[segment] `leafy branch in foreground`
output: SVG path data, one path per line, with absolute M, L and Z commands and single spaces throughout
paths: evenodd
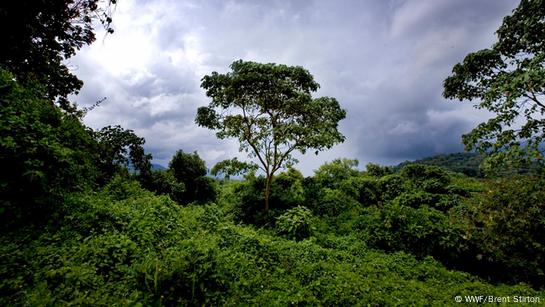
M 77 113 L 75 107 L 68 100 L 68 95 L 76 93 L 81 89 L 83 82 L 74 75 L 66 61 L 84 46 L 92 43 L 95 39 L 94 27 L 99 23 L 103 25 L 107 33 L 113 33 L 112 24 L 112 10 L 116 7 L 117 0 L 51 0 L 45 1 L 20 0 L 16 1 L 0 1 L 0 31 L 3 43 L 0 49 L 0 66 L 9 71 L 23 84 L 30 82 L 39 82 L 45 86 L 45 93 L 50 101 L 56 99 L 60 107 L 65 111 Z
M 490 48 L 468 54 L 462 62 L 454 66 L 452 73 L 444 82 L 444 97 L 453 99 L 477 101 L 476 108 L 487 110 L 496 115 L 486 122 L 480 124 L 469 133 L 463 136 L 463 142 L 467 150 L 477 149 L 482 152 L 491 153 L 497 163 L 509 161 L 517 163 L 524 162 L 542 163 L 544 134 L 545 128 L 545 44 L 543 39 L 545 35 L 545 0 L 523 0 L 510 16 L 505 17 L 501 26 L 497 31 L 498 41 Z

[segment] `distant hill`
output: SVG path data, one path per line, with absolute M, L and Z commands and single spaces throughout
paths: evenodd
M 394 168 L 400 168 L 405 165 L 416 163 L 422 164 L 439 166 L 454 172 L 458 172 L 473 177 L 481 177 L 482 175 L 479 166 L 483 159 L 483 155 L 475 153 L 459 152 L 460 153 L 441 154 L 413 161 L 406 161 L 399 164 Z
M 441 154 L 413 161 L 406 161 L 394 166 L 394 169 L 398 169 L 405 165 L 414 163 L 438 166 L 454 172 L 462 173 L 471 177 L 483 177 L 484 174 L 481 171 L 479 166 L 484 158 L 484 155 L 475 153 L 459 152 L 460 153 Z M 537 163 L 527 167 L 521 167 L 515 170 L 506 171 L 502 173 L 502 176 L 508 176 L 516 174 L 532 174 L 534 175 L 540 173 L 540 167 Z
M 152 163 L 151 165 L 151 169 L 154 170 L 164 170 L 167 168 L 159 164 L 156 164 Z
M 151 169 L 154 171 L 160 170 L 164 170 L 167 168 L 159 164 L 156 164 L 152 163 L 151 165 Z M 136 172 L 136 170 L 131 162 L 129 160 L 129 163 L 127 167 L 130 173 Z

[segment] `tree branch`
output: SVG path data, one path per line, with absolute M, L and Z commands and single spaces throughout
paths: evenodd
M 245 106 L 241 106 L 241 107 L 243 114 L 244 121 L 246 125 L 247 130 L 246 131 L 246 138 L 247 136 L 248 143 L 252 148 L 254 152 L 263 166 L 263 169 L 266 173 L 268 177 L 269 174 L 269 164 L 265 162 L 261 156 L 259 151 L 256 146 L 251 140 L 251 125 L 248 118 L 246 114 Z
M 529 96 L 525 94 L 525 96 L 532 100 L 533 101 L 537 104 L 542 108 L 545 109 L 545 105 L 538 100 L 533 90 L 530 89 L 529 91 L 531 95 L 532 96 Z

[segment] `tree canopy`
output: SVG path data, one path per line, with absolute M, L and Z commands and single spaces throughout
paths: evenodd
M 447 98 L 463 100 L 473 100 L 477 102 L 476 107 L 493 112 L 494 116 L 486 122 L 480 124 L 462 138 L 467 150 L 475 149 L 493 154 L 497 161 L 531 161 L 542 160 L 545 122 L 545 0 L 523 0 L 510 16 L 505 17 L 501 26 L 497 31 L 498 41 L 490 48 L 468 54 L 461 63 L 455 65 L 450 76 L 444 82 L 444 91 L 443 95 Z
M 272 64 L 264 64 L 239 60 L 230 64 L 231 72 L 224 74 L 215 72 L 203 77 L 201 85 L 212 100 L 208 106 L 199 108 L 196 119 L 198 125 L 217 131 L 216 136 L 221 139 L 232 137 L 240 141 L 240 150 L 249 153 L 250 157 L 257 158 L 260 168 L 265 172 L 267 180 L 265 191 L 265 210 L 268 210 L 268 199 L 273 175 L 277 170 L 296 162 L 292 155 L 296 151 L 303 153 L 312 148 L 317 152 L 331 147 L 335 144 L 344 141 L 344 137 L 338 130 L 338 122 L 347 116 L 335 98 L 329 97 L 312 98 L 311 93 L 318 89 L 319 85 L 308 71 L 301 67 Z
M 182 204 L 186 204 L 194 201 L 201 202 L 205 202 L 215 198 L 216 194 L 211 178 L 206 177 L 207 171 L 205 161 L 201 159 L 197 152 L 190 153 L 186 153 L 182 150 L 178 150 L 172 158 L 169 164 L 169 170 L 178 183 L 182 183 L 185 188 L 177 201 Z
M 93 25 L 95 21 L 101 22 L 109 33 L 113 32 L 111 26 L 111 7 L 116 4 L 116 0 L 101 1 L 97 0 L 51 0 L 45 1 L 19 0 L 17 1 L 2 1 L 0 5 L 0 30 L 2 34 L 3 45 L 0 51 L 0 66 L 12 72 L 21 83 L 32 79 L 43 84 L 46 88 L 46 94 L 50 99 L 58 98 L 61 108 L 68 111 L 76 111 L 66 98 L 70 94 L 78 91 L 84 83 L 74 75 L 64 61 L 72 56 L 82 47 L 91 43 L 95 40 Z
M 95 132 L 95 137 L 99 143 L 100 147 L 100 153 L 103 180 L 107 181 L 117 172 L 119 168 L 127 168 L 130 164 L 137 171 L 140 177 L 146 177 L 150 175 L 151 169 L 151 164 L 152 154 L 146 154 L 143 147 L 145 139 L 137 136 L 131 129 L 127 130 L 118 125 L 114 126 L 107 126 Z
M 211 174 L 215 176 L 223 175 L 225 179 L 230 179 L 231 176 L 236 176 L 243 175 L 256 170 L 257 165 L 251 163 L 243 162 L 245 161 L 240 161 L 236 158 L 221 161 L 216 164 L 211 170 Z

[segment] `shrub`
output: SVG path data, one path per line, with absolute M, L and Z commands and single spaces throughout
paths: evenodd
M 186 190 L 185 186 L 183 182 L 179 182 L 173 175 L 171 170 L 156 170 L 151 173 L 150 179 L 145 182 L 144 185 L 145 188 L 156 193 L 160 195 L 169 195 L 171 198 L 173 200 L 180 204 L 184 202 L 184 193 Z
M 267 225 L 271 226 L 274 225 L 276 217 L 291 208 L 302 205 L 305 201 L 305 191 L 303 187 L 303 176 L 299 171 L 290 168 L 286 171 L 274 177 L 272 184 L 270 199 L 270 210 L 264 212 L 263 210 L 265 179 L 263 176 L 256 177 L 250 175 L 245 182 L 237 187 L 235 192 L 240 198 L 240 202 L 234 206 L 234 210 L 235 218 L 246 223 L 262 226 Z
M 465 221 L 467 227 L 465 235 L 469 242 L 470 252 L 469 258 L 473 263 L 471 270 L 483 275 L 496 279 L 513 282 L 529 282 L 542 288 L 545 284 L 545 238 L 543 234 L 545 230 L 545 178 L 527 177 L 518 177 L 516 178 L 500 179 L 490 182 L 486 191 L 478 198 L 473 199 L 471 205 L 467 210 L 459 212 L 456 218 Z
M 234 187 L 233 194 L 237 197 L 232 197 L 239 201 L 233 205 L 233 212 L 235 220 L 249 224 L 260 225 L 264 225 L 268 223 L 274 224 L 274 219 L 262 218 L 264 217 L 259 214 L 263 212 L 262 205 L 264 201 L 264 195 L 265 179 L 262 177 L 250 177 L 244 182 Z M 274 212 L 274 197 L 271 197 L 271 210 L 268 212 Z
M 313 216 L 311 211 L 307 208 L 303 206 L 299 206 L 294 208 L 290 209 L 283 214 L 278 217 L 276 221 L 276 226 L 278 233 L 285 236 L 290 239 L 299 240 L 307 238 L 312 234 L 313 228 Z
M 196 202 L 201 204 L 213 201 L 217 198 L 217 191 L 216 182 L 213 178 L 207 177 L 200 177 L 195 180 L 195 187 L 194 198 Z
M 118 173 L 105 187 L 104 185 L 102 192 L 107 195 L 110 199 L 115 200 L 122 200 L 139 195 L 143 195 L 144 191 L 141 189 L 140 184 L 136 181 L 123 176 Z
M 336 189 L 323 188 L 320 191 L 316 200 L 311 204 L 311 208 L 314 213 L 321 216 L 327 216 L 332 217 L 337 216 L 343 212 L 347 211 L 352 208 L 359 206 L 357 202 L 352 198 L 341 191 Z
M 368 206 L 377 203 L 380 197 L 380 193 L 378 185 L 378 181 L 374 178 L 362 176 L 361 175 L 356 177 L 351 177 L 342 181 L 340 184 L 339 190 L 351 197 L 363 205 Z
M 283 172 L 274 177 L 272 188 L 272 196 L 275 200 L 274 207 L 280 209 L 286 209 L 299 206 L 305 203 L 305 192 L 303 186 L 304 177 L 299 171 L 292 168 L 290 168 L 285 172 Z
M 414 208 L 417 208 L 423 205 L 432 206 L 438 202 L 440 195 L 417 190 L 415 191 L 410 191 L 404 192 L 395 198 L 392 202 L 393 203 Z
M 138 287 L 140 291 L 151 293 L 151 301 L 158 305 L 217 305 L 222 301 L 221 293 L 225 293 L 227 281 L 223 280 L 223 276 L 217 274 L 216 261 L 218 250 L 213 241 L 205 241 L 190 239 L 181 242 L 175 246 L 169 247 L 157 255 L 150 255 L 140 263 L 136 264 L 134 268 L 137 273 Z
M 444 212 L 448 211 L 451 208 L 458 205 L 460 202 L 460 197 L 455 194 L 443 194 L 431 193 L 419 190 L 410 190 L 402 193 L 391 201 L 393 203 L 414 208 L 417 208 L 424 205 L 431 207 Z
M 367 208 L 365 213 L 360 216 L 354 227 L 360 231 L 363 239 L 372 247 L 390 251 L 397 251 L 402 250 L 413 254 L 419 257 L 431 255 L 441 259 L 450 259 L 454 251 L 450 249 L 455 246 L 463 234 L 450 224 L 447 216 L 441 212 L 437 210 L 424 205 L 417 208 L 413 208 L 397 204 L 388 204 L 380 208 L 376 207 L 371 207 Z
M 204 207 L 204 212 L 202 216 L 200 216 L 198 220 L 201 225 L 208 229 L 212 229 L 218 226 L 223 219 L 224 221 L 224 213 L 223 211 L 218 205 L 214 204 L 209 204 Z
M 225 219 L 221 209 L 214 205 L 178 207 L 169 197 L 155 195 L 132 184 L 126 186 L 134 192 L 122 200 L 118 192 L 113 196 L 108 194 L 125 185 L 117 182 L 97 193 L 70 195 L 63 207 L 65 211 L 43 228 L 25 228 L 0 235 L 0 306 L 37 305 L 138 305 L 149 306 L 172 305 L 386 305 L 414 304 L 427 305 L 431 300 L 442 305 L 450 305 L 455 295 L 480 295 L 484 293 L 496 296 L 518 295 L 529 296 L 543 296 L 543 292 L 534 291 L 526 286 L 489 285 L 465 273 L 449 271 L 431 258 L 417 259 L 413 256 L 402 252 L 388 254 L 367 249 L 365 243 L 355 235 L 338 237 L 330 233 L 322 240 L 288 240 L 278 237 L 272 231 L 234 224 Z M 418 209 L 406 207 L 389 210 L 388 218 L 392 219 L 400 213 L 403 219 L 412 220 L 412 212 Z M 423 235 L 421 244 L 429 238 L 424 227 L 415 231 Z M 305 211 L 308 218 L 308 210 L 297 208 L 290 212 Z M 439 211 L 429 210 L 428 215 L 433 216 Z M 375 207 L 362 208 L 369 211 Z

